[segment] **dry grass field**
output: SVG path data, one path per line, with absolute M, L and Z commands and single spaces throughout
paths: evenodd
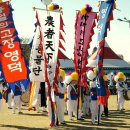
M 61 130 L 130 130 L 130 101 L 126 101 L 125 104 L 125 108 L 126 110 L 122 113 L 121 113 L 115 109 L 117 109 L 116 99 L 116 95 L 111 95 L 109 98 L 109 117 L 107 117 L 107 118 L 103 116 L 102 119 L 102 123 L 99 125 L 93 125 L 92 126 L 90 117 L 82 121 L 76 121 L 78 120 L 70 121 L 69 122 L 68 117 L 66 114 L 65 118 L 67 122 L 67 125 L 61 125 L 56 127 L 50 128 L 49 125 L 49 120 L 46 112 L 37 113 L 36 111 L 29 111 L 28 112 L 27 107 L 22 107 L 23 114 L 20 115 L 16 114 L 12 114 L 12 110 L 8 109 L 6 104 L 4 102 L 3 105 L 2 111 L 0 114 L 0 130 L 58 130 L 56 129 Z

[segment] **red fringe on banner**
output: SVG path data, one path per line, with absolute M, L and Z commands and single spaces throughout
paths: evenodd
M 103 106 L 107 106 L 106 105 L 108 98 L 107 96 L 99 96 L 97 97 L 98 101 L 98 105 L 102 104 Z
M 66 50 L 62 44 L 60 40 L 59 43 L 59 48 L 62 48 L 60 49 Z
M 60 31 L 59 35 L 59 39 L 63 40 L 65 43 L 65 40 L 62 34 L 61 33 Z

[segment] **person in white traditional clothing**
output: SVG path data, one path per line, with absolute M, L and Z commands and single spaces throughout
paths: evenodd
M 6 97 L 8 97 L 7 100 L 8 109 L 12 109 L 11 105 L 12 99 L 11 92 L 11 88 L 9 87 L 8 86 L 7 91 L 8 96 Z
M 33 89 L 31 90 L 33 94 L 32 100 L 32 104 L 31 105 L 33 109 L 34 107 L 34 112 L 36 110 L 38 114 L 40 112 L 41 100 L 41 92 L 40 83 L 42 82 L 36 81 L 35 80 L 33 84 L 35 85 L 31 88 Z
M 117 91 L 117 95 L 118 101 L 117 110 L 121 111 L 121 113 L 124 109 L 124 102 L 125 100 L 123 94 L 126 90 L 127 91 L 128 88 L 126 84 L 125 83 L 126 78 L 124 74 L 125 73 L 120 72 L 119 71 L 115 77 Z
M 32 103 L 32 107 L 35 107 L 38 114 L 39 113 L 40 113 L 41 99 L 41 87 L 40 86 L 41 82 L 37 81 L 36 80 L 36 85 L 34 94 L 34 98 L 32 99 L 34 99 Z
M 110 92 L 108 88 L 108 80 L 107 75 L 104 75 L 103 77 L 104 81 L 104 85 L 106 89 L 106 90 L 107 97 L 108 99 L 110 95 Z M 107 118 L 108 116 L 108 100 L 107 98 L 106 107 L 105 105 L 104 108 L 104 113 Z
M 15 84 L 15 88 L 13 92 L 13 90 L 11 90 L 12 100 L 12 109 L 13 107 L 12 111 L 14 115 L 16 111 L 16 107 L 18 107 L 18 114 L 22 114 L 21 110 L 22 104 L 22 102 L 20 98 L 22 94 L 22 89 L 18 86 Z
M 4 82 L 3 85 L 4 89 L 4 93 L 7 93 L 5 95 L 6 97 L 5 98 L 8 108 L 8 109 L 12 109 L 11 103 L 12 103 L 11 89 L 8 85 L 8 84 Z
M 3 89 L 3 93 L 2 91 L 3 99 L 5 99 L 6 103 L 7 103 L 8 109 L 11 109 L 12 96 L 11 95 L 11 87 L 10 89 L 7 85 L 7 83 L 5 83 L 4 79 L 2 83 Z
M 37 100 L 36 109 L 37 113 L 41 112 L 40 111 L 41 101 L 41 88 L 39 88 Z
M 60 101 L 56 102 L 57 106 L 57 110 L 59 122 L 62 124 L 66 124 L 65 120 L 64 119 L 64 111 L 65 107 L 64 109 L 65 104 L 64 100 L 64 96 L 66 89 L 65 85 L 64 85 L 63 81 L 65 77 L 65 71 L 63 69 L 59 69 L 59 74 L 57 79 L 58 81 L 58 92 L 59 100 Z
M 59 73 L 57 79 L 57 84 L 55 83 L 54 87 L 54 91 L 56 106 L 56 114 L 57 118 L 61 125 L 62 123 L 63 125 L 67 123 L 64 121 L 64 95 L 66 88 L 63 83 L 63 80 L 65 76 L 65 71 L 59 68 Z M 58 122 L 55 123 L 58 125 Z
M 89 116 L 90 112 L 89 114 L 90 110 L 90 90 L 88 89 L 90 89 L 88 85 L 85 87 L 84 87 L 83 100 L 83 108 L 82 106 L 83 115 L 84 117 Z
M 89 81 L 90 91 L 90 104 L 91 116 L 92 124 L 95 124 L 95 118 L 97 118 L 98 112 L 97 96 L 96 79 L 96 68 L 93 69 L 88 71 L 87 73 L 87 77 Z
M 72 115 L 74 114 L 76 117 L 77 113 L 77 91 L 75 87 L 76 84 L 77 86 L 77 82 L 79 77 L 78 78 L 78 73 L 74 72 L 72 73 L 68 76 L 66 76 L 65 81 L 65 82 L 67 85 L 67 108 L 70 121 L 71 120 L 73 120 Z

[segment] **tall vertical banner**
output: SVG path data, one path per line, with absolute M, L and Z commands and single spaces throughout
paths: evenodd
M 44 82 L 45 80 L 44 72 L 45 74 L 44 69 L 44 63 L 43 54 L 41 50 L 42 50 L 42 47 L 40 43 L 40 38 L 41 40 L 40 35 L 40 27 L 38 24 L 36 30 L 34 37 L 34 39 L 32 45 L 30 60 L 30 68 L 31 72 L 30 75 L 30 79 L 32 82 L 35 81 Z
M 24 58 L 21 53 L 20 44 L 20 40 L 19 40 L 17 31 L 16 31 L 12 15 L 12 12 L 13 10 L 10 5 L 9 2 L 2 2 L 4 3 L 0 3 L 0 52 L 1 50 L 0 57 L 0 61 L 5 80 L 9 83 L 12 83 L 21 80 L 26 80 L 27 78 L 27 68 L 25 63 Z
M 74 62 L 75 70 L 78 74 L 79 75 L 78 86 L 78 93 L 79 97 L 78 97 L 77 114 L 77 120 L 78 118 L 78 109 L 81 109 L 81 103 L 82 105 L 81 96 L 81 86 L 86 86 L 86 66 L 88 62 L 87 60 L 88 54 L 89 45 L 91 41 L 91 37 L 93 36 L 94 32 L 93 27 L 94 29 L 95 24 L 96 14 L 95 12 L 91 12 L 87 13 L 84 15 L 82 15 L 80 11 L 79 11 L 76 16 L 75 29 L 75 36 L 74 53 Z
M 40 27 L 36 22 L 35 26 L 36 24 L 36 29 L 33 40 L 32 45 L 31 53 L 30 58 L 30 70 L 31 72 L 29 76 L 30 78 L 31 83 L 32 81 L 32 85 L 30 87 L 29 102 L 29 110 L 32 109 L 33 106 L 36 106 L 37 102 L 37 98 L 39 90 L 40 84 L 40 82 L 45 82 L 45 72 L 44 61 L 45 63 L 43 56 L 44 58 L 43 54 L 42 50 L 43 50 L 41 42 L 41 38 Z
M 83 15 L 79 12 L 78 11 L 76 18 L 77 16 L 75 26 L 75 37 L 74 54 L 74 59 L 75 71 L 80 75 L 79 80 L 79 86 L 84 86 L 83 82 L 84 80 L 84 76 L 85 78 L 84 73 L 86 76 L 86 66 L 88 62 L 87 60 L 88 54 L 89 45 L 91 41 L 91 37 L 92 37 L 94 33 L 93 29 L 95 25 L 96 13 L 94 12 L 87 13 L 86 15 Z
M 47 76 L 49 80 L 50 85 L 53 86 L 54 79 L 55 75 L 56 68 L 58 55 L 59 39 L 59 36 L 60 32 L 59 34 L 60 30 L 59 32 L 60 26 L 60 12 L 51 11 L 41 10 L 37 10 L 38 18 L 40 24 L 43 37 L 42 36 L 43 44 L 43 51 L 47 60 L 47 70 L 48 74 Z
M 98 30 L 98 47 L 97 64 L 97 91 L 98 105 L 102 104 L 105 105 L 106 105 L 107 97 L 106 89 L 105 89 L 103 77 L 104 73 L 103 69 L 103 65 L 104 49 L 105 38 L 107 35 L 107 30 L 109 26 L 111 18 L 113 11 L 114 0 L 110 0 L 108 1 L 101 1 L 101 3 L 99 11 L 100 11 L 99 13 Z

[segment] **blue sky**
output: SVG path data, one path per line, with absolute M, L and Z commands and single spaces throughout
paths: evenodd
M 120 22 L 116 19 L 119 18 L 123 18 L 124 16 L 130 19 L 130 0 L 117 0 L 117 9 L 118 7 L 121 11 L 114 10 L 114 19 L 115 20 L 111 21 L 111 31 L 108 32 L 108 36 L 106 39 L 110 47 L 118 54 L 123 54 L 124 58 L 126 61 L 130 61 L 130 30 L 129 25 L 128 23 Z M 16 28 L 19 34 L 19 36 L 32 37 L 33 37 L 34 31 L 34 24 L 36 20 L 35 17 L 35 13 L 32 8 L 32 7 L 45 8 L 45 7 L 41 2 L 41 0 L 11 0 L 12 7 L 14 8 L 13 15 Z M 99 0 L 53 0 L 53 2 L 57 3 L 63 8 L 64 16 L 64 20 L 66 27 L 67 40 L 66 38 L 67 43 L 65 43 L 69 46 L 69 50 L 67 47 L 67 55 L 72 55 L 73 52 L 72 51 L 74 39 L 74 34 L 73 36 L 74 30 L 74 26 L 76 10 L 78 10 L 84 6 L 85 4 L 89 4 L 94 8 L 92 9 L 96 12 L 98 11 L 97 2 Z M 89 53 L 91 53 L 93 47 L 97 45 L 97 28 L 95 28 L 95 35 L 93 36 L 93 40 L 90 44 L 90 46 Z

